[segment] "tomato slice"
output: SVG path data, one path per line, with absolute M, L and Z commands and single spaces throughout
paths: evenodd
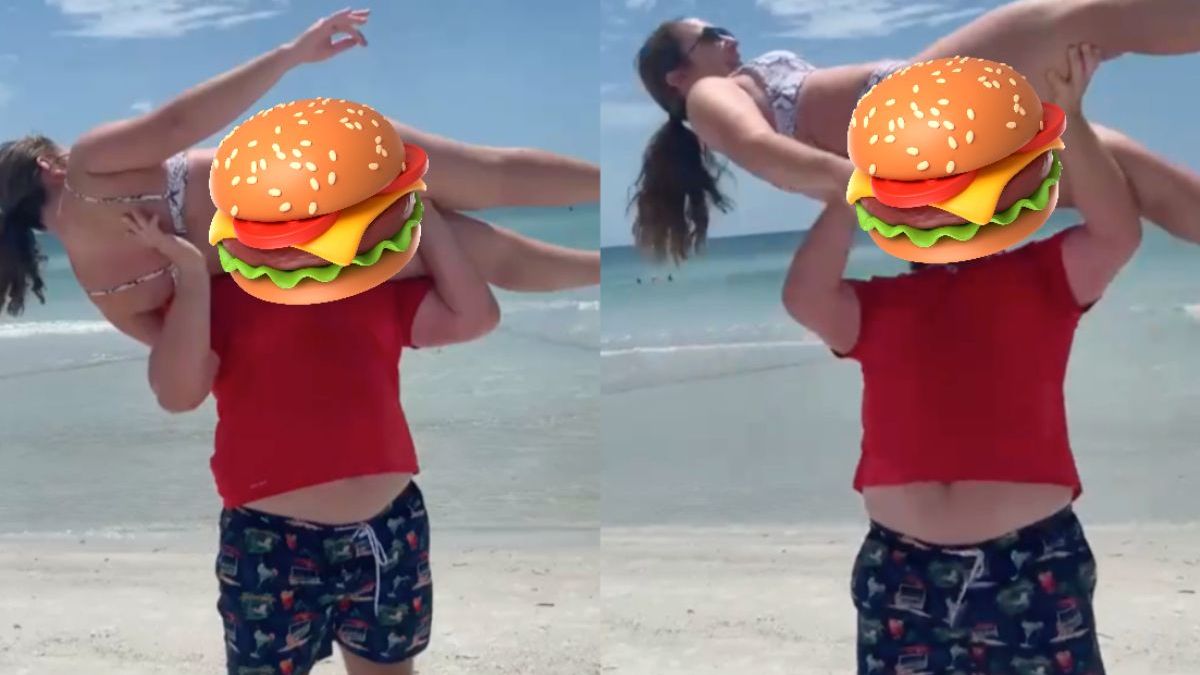
M 387 185 L 380 190 L 379 194 L 386 194 L 396 192 L 406 188 L 422 178 L 428 172 L 429 164 L 426 152 L 418 146 L 406 143 L 405 147 L 406 161 L 406 169 Z
M 962 174 L 940 178 L 911 181 L 894 180 L 872 177 L 871 182 L 874 195 L 881 203 L 896 208 L 916 208 L 947 200 L 961 193 L 969 187 L 976 178 L 978 171 L 973 170 Z
M 238 241 L 250 247 L 266 250 L 280 249 L 310 241 L 325 233 L 335 224 L 340 214 L 340 211 L 305 219 L 282 222 L 261 222 L 232 219 Z
M 1025 145 L 1018 149 L 1017 153 L 1029 152 L 1043 147 L 1063 134 L 1066 128 L 1065 112 L 1057 105 L 1047 102 L 1043 102 L 1043 128 Z

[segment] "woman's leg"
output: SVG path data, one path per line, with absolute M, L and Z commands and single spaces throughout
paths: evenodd
M 441 209 L 445 222 L 452 227 L 463 249 L 489 283 L 503 289 L 519 292 L 550 292 L 597 285 L 600 281 L 600 252 L 568 248 L 542 242 L 456 211 Z M 397 277 L 421 276 L 426 271 L 418 255 Z
M 987 13 L 935 42 L 915 57 L 916 61 L 953 56 L 970 56 L 1006 63 L 1027 78 L 1041 96 L 1046 97 L 1045 70 L 1053 68 L 1065 72 L 1069 44 L 1090 43 L 1099 46 L 1105 59 L 1128 53 L 1163 55 L 1200 52 L 1200 15 L 1195 0 L 1017 0 Z
M 1200 244 L 1200 176 L 1183 167 L 1177 166 L 1121 133 L 1094 123 L 1093 127 L 1105 146 L 1115 157 L 1132 189 L 1140 207 L 1142 217 L 1158 225 L 1178 238 Z M 1060 182 L 1060 206 L 1071 207 L 1075 204 L 1068 180 Z

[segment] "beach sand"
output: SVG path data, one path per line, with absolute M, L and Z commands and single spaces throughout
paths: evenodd
M 863 531 L 825 528 L 796 531 L 758 529 L 669 529 L 606 529 L 603 538 L 604 672 L 626 675 L 682 675 L 739 673 L 805 675 L 854 673 L 854 618 L 848 587 L 851 564 Z M 1098 559 L 1097 621 L 1107 670 L 1122 675 L 1196 675 L 1200 667 L 1200 526 L 1094 526 L 1087 530 Z
M 133 540 L 0 538 L 0 673 L 7 675 L 88 675 L 212 674 L 224 671 L 221 625 L 215 606 L 214 553 L 207 548 L 215 539 L 215 531 L 186 536 L 137 536 Z M 418 672 L 452 675 L 566 675 L 599 673 L 600 615 L 596 532 L 537 531 L 511 535 L 434 532 L 432 558 L 435 583 L 435 622 L 431 646 L 418 660 Z M 314 675 L 344 673 L 339 656 L 316 667 Z

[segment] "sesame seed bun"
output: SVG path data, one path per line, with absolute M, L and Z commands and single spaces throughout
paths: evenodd
M 401 172 L 405 159 L 404 145 L 390 121 L 369 106 L 340 99 L 319 98 L 294 101 L 263 110 L 234 128 L 219 144 L 210 173 L 210 193 L 216 207 L 236 219 L 263 222 L 281 222 L 304 219 L 348 208 L 376 194 Z
M 1042 103 L 1035 90 L 1023 76 L 1003 63 L 968 57 L 940 58 L 904 67 L 877 83 L 857 104 L 848 131 L 848 156 L 856 167 L 872 176 L 897 180 L 916 180 L 941 178 L 991 165 L 1017 151 L 1039 132 L 1043 117 Z
M 263 301 L 287 305 L 311 305 L 339 301 L 370 290 L 388 281 L 401 271 L 411 260 L 418 249 L 421 232 L 420 223 L 413 227 L 411 243 L 405 251 L 386 251 L 375 264 L 368 266 L 351 265 L 344 268 L 330 283 L 307 279 L 290 289 L 280 288 L 265 275 L 256 279 L 248 279 L 235 271 L 230 273 L 237 285 L 249 294 Z
M 1048 219 L 1056 207 L 1059 192 L 1057 183 L 1051 187 L 1048 204 L 1044 209 L 1036 211 L 1024 211 L 1012 222 L 1007 225 L 989 224 L 981 227 L 973 237 L 965 242 L 945 237 L 929 248 L 922 248 L 915 245 L 904 235 L 888 238 L 873 230 L 869 235 L 881 249 L 898 258 L 913 262 L 936 264 L 961 262 L 995 254 L 1019 243 L 1035 233 Z

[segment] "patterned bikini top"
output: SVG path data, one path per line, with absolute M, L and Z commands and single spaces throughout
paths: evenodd
M 793 138 L 796 132 L 797 97 L 808 75 L 817 68 L 791 51 L 778 50 L 765 53 L 743 64 L 735 73 L 748 73 L 763 87 L 773 114 L 775 131 Z

